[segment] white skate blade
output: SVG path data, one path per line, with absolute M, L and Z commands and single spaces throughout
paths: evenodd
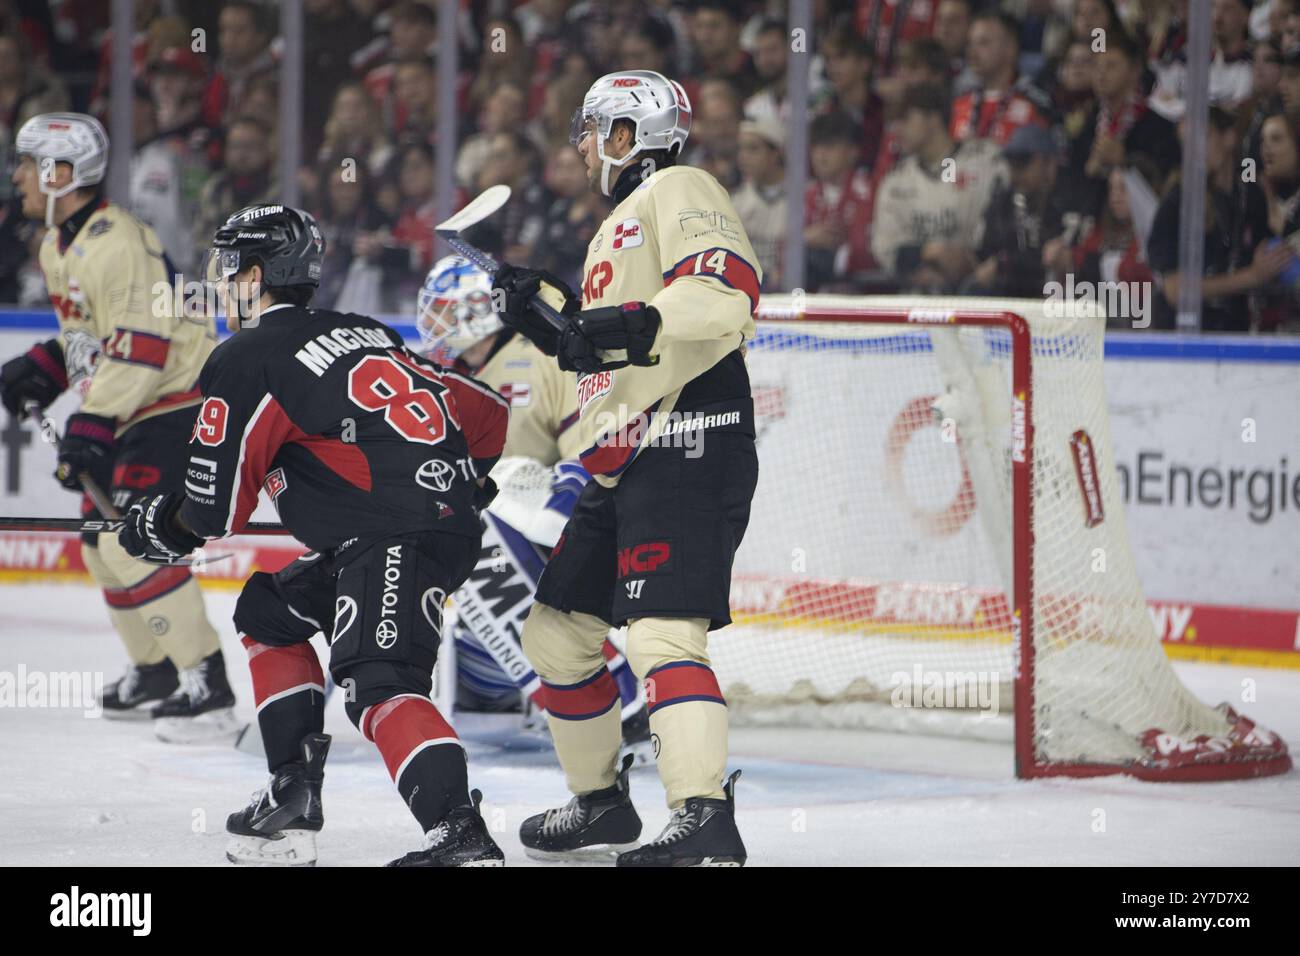
M 254 866 L 315 866 L 317 859 L 315 831 L 298 829 L 285 829 L 272 838 L 231 834 L 226 851 L 226 859 L 235 865 Z
M 151 719 L 151 708 L 162 700 L 151 700 L 128 709 L 118 709 L 100 708 L 100 712 L 105 719 L 126 722 L 139 722 Z
M 233 743 L 240 728 L 232 708 L 223 708 L 192 717 L 181 718 L 177 717 L 157 718 L 154 727 L 156 737 L 163 742 L 181 744 Z
M 622 853 L 639 848 L 640 844 L 636 842 L 624 844 L 598 844 L 570 851 L 545 851 L 524 847 L 525 855 L 531 859 L 541 862 L 594 866 L 613 865 L 617 856 Z

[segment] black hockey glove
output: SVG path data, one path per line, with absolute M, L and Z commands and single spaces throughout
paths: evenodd
M 494 277 L 493 286 L 494 306 L 499 306 L 501 319 L 504 323 L 536 344 L 545 354 L 553 356 L 557 354 L 560 332 L 533 307 L 532 299 L 542 290 L 544 284 L 551 287 L 562 301 L 553 303 L 563 316 L 575 314 L 580 307 L 578 298 L 563 281 L 545 271 L 502 264 Z
M 658 363 L 658 357 L 649 354 L 661 325 L 661 318 L 656 308 L 641 302 L 628 302 L 618 306 L 584 310 L 571 318 L 560 338 L 559 365 L 562 370 L 586 373 L 619 368 L 629 365 L 650 366 Z M 602 361 L 599 352 L 626 351 L 627 361 Z
M 167 493 L 159 495 L 144 497 L 134 503 L 124 517 L 124 525 L 119 534 L 119 542 L 125 551 L 133 557 L 149 561 L 166 563 L 182 558 L 205 543 L 205 539 L 179 526 L 176 516 L 185 498 L 174 493 Z
M 489 475 L 481 486 L 476 485 L 473 495 L 472 506 L 477 515 L 488 507 L 497 496 L 499 488 Z
M 64 435 L 59 444 L 58 461 L 55 477 L 63 487 L 75 491 L 83 490 L 79 474 L 86 472 L 105 492 L 109 489 L 112 477 L 115 419 L 91 414 L 77 413 L 69 417 Z
M 62 346 L 56 338 L 33 346 L 28 352 L 11 360 L 0 367 L 0 401 L 12 416 L 21 416 L 24 412 L 24 405 L 31 400 L 37 402 L 42 410 L 54 401 L 68 386 Z

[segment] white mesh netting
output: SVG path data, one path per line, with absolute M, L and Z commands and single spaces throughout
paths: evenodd
M 952 325 L 761 321 L 749 357 L 759 437 L 760 476 L 748 531 L 736 559 L 732 598 L 734 625 L 712 636 L 709 652 L 733 713 L 742 720 L 863 722 L 905 726 L 936 721 L 981 735 L 997 735 L 990 713 L 1011 714 L 1015 658 L 1009 604 L 1013 565 L 1011 336 L 1005 329 Z M 1160 646 L 1133 563 L 1112 453 L 1102 371 L 1103 317 L 1082 307 L 1059 319 L 1044 314 L 1042 302 L 810 296 L 807 308 L 840 312 L 913 308 L 1016 312 L 1028 320 L 1032 336 L 1034 546 L 1031 555 L 1034 590 L 1033 761 L 1044 764 L 1128 764 L 1151 756 L 1139 738 L 1154 728 L 1181 740 L 1229 733 L 1229 718 L 1195 699 L 1178 680 Z M 789 299 L 765 298 L 764 314 L 779 315 Z

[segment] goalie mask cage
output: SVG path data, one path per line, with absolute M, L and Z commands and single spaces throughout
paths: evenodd
M 745 538 L 737 553 L 732 584 L 733 625 L 712 635 L 709 654 L 737 722 L 872 726 L 988 736 L 988 714 L 1012 711 L 1017 776 L 1127 774 L 1151 780 L 1219 780 L 1284 773 L 1292 764 L 1283 741 L 1225 704 L 1209 708 L 1182 686 L 1161 646 L 1134 566 L 1111 445 L 1102 371 L 1104 315 L 1073 303 L 1050 315 L 1041 301 L 887 297 L 765 296 L 748 358 L 755 405 L 761 473 Z

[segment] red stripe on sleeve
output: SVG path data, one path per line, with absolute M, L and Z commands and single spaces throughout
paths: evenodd
M 170 350 L 170 340 L 164 337 L 140 331 L 130 330 L 119 330 L 105 343 L 105 353 L 109 358 L 134 364 L 142 365 L 161 370 L 165 365 Z
M 717 279 L 727 286 L 744 292 L 751 301 L 751 312 L 755 312 L 758 306 L 760 285 L 756 270 L 742 257 L 728 249 L 714 247 L 683 259 L 663 275 L 665 288 L 680 277 L 699 275 Z M 717 256 L 720 252 L 723 256 L 721 262 L 717 263 Z

